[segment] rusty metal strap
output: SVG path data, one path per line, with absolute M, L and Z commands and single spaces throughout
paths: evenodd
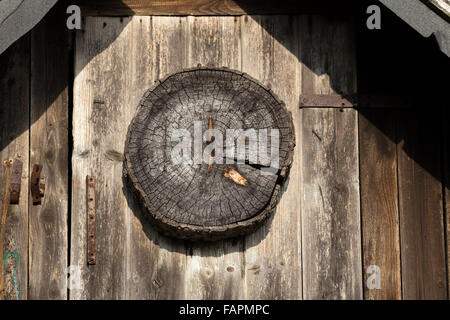
M 16 159 L 13 164 L 12 169 L 11 178 L 9 187 L 10 195 L 10 204 L 19 204 L 21 185 L 22 172 L 23 164 L 21 161 Z
M 33 170 L 31 176 L 31 191 L 33 200 L 33 204 L 36 205 L 41 204 L 41 198 L 43 195 L 43 190 L 41 183 L 41 179 L 40 177 L 42 169 L 42 165 L 36 164 L 33 166 Z
M 87 205 L 86 203 L 87 213 L 87 235 L 88 239 L 87 244 L 87 255 L 88 253 L 87 260 L 89 265 L 96 265 L 96 241 L 95 218 L 95 182 L 93 177 L 87 175 L 86 180 L 86 197 Z
M 350 95 L 330 94 L 326 95 L 306 94 L 302 94 L 300 97 L 300 103 L 299 101 L 300 108 L 313 107 L 325 107 L 348 108 L 357 107 L 357 95 Z

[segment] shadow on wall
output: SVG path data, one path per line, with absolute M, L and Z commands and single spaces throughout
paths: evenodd
M 423 38 L 388 10 L 382 7 L 382 30 L 369 30 L 365 27 L 366 9 L 372 2 L 365 1 L 348 1 L 348 7 L 342 7 L 346 19 L 355 19 L 357 28 L 354 35 L 358 39 L 357 84 L 359 94 L 408 96 L 413 103 L 411 109 L 400 111 L 400 120 L 396 121 L 395 130 L 387 130 L 382 117 L 372 117 L 366 109 L 359 109 L 360 115 L 366 115 L 369 120 L 395 143 L 400 143 L 404 151 L 420 166 L 448 187 L 448 181 L 444 183 L 442 158 L 443 142 L 443 110 L 448 81 L 440 81 L 439 76 L 450 74 L 450 64 L 448 58 L 440 52 L 434 39 Z M 43 38 L 48 41 L 39 45 L 55 48 L 68 41 L 68 47 L 60 47 L 61 55 L 69 53 L 73 56 L 73 39 L 76 32 L 67 30 L 66 25 L 68 1 L 60 1 L 30 34 L 25 36 L 0 56 L 0 92 L 5 94 L 0 100 L 0 119 L 7 118 L 12 122 L 18 117 L 29 116 L 15 113 L 13 107 L 15 102 L 4 98 L 18 85 L 15 79 L 7 76 L 20 63 L 46 63 L 48 68 L 66 68 L 60 61 L 33 61 L 33 48 L 29 48 L 29 39 L 34 37 L 37 33 L 46 31 L 45 26 L 49 21 L 53 29 L 51 35 Z M 335 60 L 340 53 L 322 50 L 340 40 L 333 37 L 334 30 L 323 30 L 330 33 L 328 43 L 316 42 L 314 36 L 316 31 L 312 22 L 303 27 L 308 28 L 307 37 L 302 39 L 301 52 L 292 52 L 308 69 L 318 76 L 327 75 L 333 91 L 348 93 L 349 88 L 356 87 L 355 79 L 349 77 L 342 81 L 342 72 L 333 66 L 338 64 Z M 46 102 L 50 106 L 67 88 L 67 82 L 48 78 L 46 83 L 38 88 L 52 88 Z M 14 139 L 29 129 L 23 122 L 18 121 L 19 125 L 13 132 L 7 132 L 6 128 L 0 128 L 0 151 L 5 149 Z M 143 223 L 147 236 L 152 239 L 152 228 L 144 221 L 142 212 L 131 202 L 130 206 Z M 66 72 L 69 84 L 69 102 L 72 98 L 72 86 L 74 65 L 69 63 Z M 289 48 L 285 40 L 275 33 L 271 23 L 261 25 L 282 44 Z M 100 52 L 108 48 L 111 42 L 99 42 Z M 125 5 L 118 4 L 122 10 L 129 10 L 129 16 L 134 12 Z M 320 54 L 326 54 L 325 59 L 317 60 L 313 58 Z M 236 0 L 244 8 L 249 2 Z M 82 70 L 85 65 L 77 65 L 75 70 Z M 129 19 L 123 19 L 123 29 L 128 23 Z M 308 94 L 310 89 L 304 86 L 302 91 Z M 31 70 L 32 66 L 28 66 L 29 73 L 33 76 Z M 323 17 L 332 21 L 335 17 Z M 31 102 L 34 89 L 31 87 Z M 33 118 L 38 119 L 40 115 L 35 114 Z M 411 140 L 411 132 L 416 134 Z M 185 244 L 188 251 L 190 244 Z

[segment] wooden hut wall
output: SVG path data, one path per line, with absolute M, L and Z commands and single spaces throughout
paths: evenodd
M 449 133 L 446 123 L 448 116 L 444 84 L 433 78 L 433 72 L 448 72 L 448 61 L 430 41 L 421 38 L 386 11 L 385 28 L 398 27 L 397 35 L 408 40 L 407 44 L 386 31 L 363 30 L 365 13 L 363 4 L 338 15 L 296 12 L 291 15 L 236 12 L 231 15 L 209 8 L 210 14 L 180 16 L 84 17 L 82 30 L 69 32 L 65 26 L 65 8 L 60 4 L 34 29 L 0 56 L 0 160 L 19 159 L 23 164 L 20 205 L 8 205 L 5 241 L 5 299 L 448 299 L 448 261 Z M 144 218 L 145 214 L 123 181 L 123 154 L 126 131 L 142 95 L 154 82 L 167 74 L 198 65 L 230 68 L 247 73 L 272 89 L 286 104 L 294 119 L 297 145 L 290 176 L 275 214 L 261 229 L 245 237 L 211 243 L 195 243 L 171 239 L 159 234 Z M 86 245 L 86 175 L 92 175 L 96 180 L 97 265 L 87 265 Z M 300 94 L 357 94 L 369 96 L 369 102 L 353 108 L 299 108 Z M 46 188 L 41 206 L 32 204 L 29 188 L 29 176 L 34 164 L 42 164 Z M 380 271 L 381 287 L 374 289 L 366 284 L 375 269 Z M 0 203 L 4 204 L 6 171 L 3 167 L 0 173 Z M 67 278 L 79 275 L 82 285 L 69 288 Z M 421 46 L 415 54 L 407 50 Z

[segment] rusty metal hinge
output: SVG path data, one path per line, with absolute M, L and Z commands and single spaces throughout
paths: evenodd
M 20 195 L 21 189 L 21 185 L 22 173 L 23 163 L 19 160 L 17 159 L 13 162 L 11 175 L 9 188 L 10 194 L 10 204 L 19 204 Z
M 45 190 L 45 186 L 44 179 L 41 179 L 40 175 L 42 170 L 42 165 L 38 164 L 33 165 L 33 170 L 31 176 L 31 190 L 33 201 L 33 205 L 37 205 L 41 204 L 41 199 L 44 195 Z
M 347 108 L 357 107 L 357 95 L 327 94 L 300 94 L 300 100 L 299 104 L 300 108 L 311 107 L 326 107 Z
M 95 213 L 95 183 L 94 178 L 88 175 L 86 178 L 86 194 L 87 206 L 86 204 L 87 210 L 87 235 L 88 239 L 87 244 L 87 260 L 89 265 L 96 265 L 96 246 Z

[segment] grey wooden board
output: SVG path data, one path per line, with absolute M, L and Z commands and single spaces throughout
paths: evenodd
M 302 263 L 301 252 L 301 223 L 300 200 L 298 193 L 300 189 L 299 164 L 299 146 L 294 151 L 294 162 L 292 166 L 288 183 L 285 187 L 276 212 L 260 229 L 245 238 L 245 273 L 246 299 L 297 299 L 302 298 L 301 267 Z M 287 17 L 279 16 L 242 16 L 242 70 L 257 79 L 270 88 L 286 103 L 288 110 L 292 113 L 298 144 L 300 132 L 300 113 L 298 109 L 298 99 L 300 91 L 300 70 L 301 66 L 298 58 L 299 50 L 298 34 L 300 22 L 304 20 L 306 16 Z
M 27 36 L 17 42 L 1 55 L 0 60 L 0 164 L 0 207 L 2 212 L 6 178 L 6 171 L 3 165 L 3 161 L 18 158 L 23 162 L 22 175 L 22 184 L 19 205 L 9 205 L 5 227 L 4 252 L 7 256 L 7 264 L 5 268 L 5 299 L 27 299 L 28 267 L 28 208 L 29 194 L 28 190 L 29 150 L 29 94 L 30 50 L 29 46 L 30 38 Z M 0 263 L 4 263 L 3 256 Z
M 305 299 L 362 299 L 362 292 L 360 220 L 360 213 L 357 130 L 357 112 L 352 109 L 345 109 L 341 111 L 337 109 L 304 109 L 302 125 L 302 169 L 303 187 L 301 195 L 302 200 L 303 232 L 303 290 Z
M 360 216 L 358 145 L 358 117 L 356 109 L 312 109 L 302 109 L 300 153 L 302 188 L 300 192 L 302 203 L 302 245 L 303 267 L 303 289 L 304 299 L 363 299 L 362 284 Z M 343 23 L 337 19 L 314 16 L 302 23 L 300 37 L 301 57 L 304 67 L 302 71 L 302 93 L 315 94 L 326 94 L 340 92 L 344 94 L 354 94 L 356 90 L 356 70 L 354 40 L 354 31 L 351 23 Z
M 242 239 L 218 241 L 212 244 L 204 243 L 194 243 L 189 245 L 187 255 L 185 286 L 186 290 L 186 297 L 190 299 L 244 299 L 244 289 L 242 281 L 244 261 L 242 251 L 243 243 Z M 241 65 L 241 56 L 234 53 L 241 52 L 241 41 L 240 36 L 241 24 L 239 18 L 231 17 L 186 17 L 188 37 L 187 51 L 187 67 L 194 67 L 198 65 L 216 67 L 226 67 L 239 70 Z
M 132 207 L 138 214 L 137 219 L 133 214 L 130 218 L 132 225 L 127 242 L 130 250 L 128 264 L 129 273 L 133 275 L 133 282 L 128 284 L 127 298 L 140 299 L 180 299 L 185 297 L 185 288 L 184 274 L 186 259 L 185 254 L 186 250 L 182 241 L 170 239 L 157 233 L 146 221 L 138 203 L 134 199 L 130 203 Z M 130 102 L 133 109 L 137 106 L 143 94 L 154 82 L 168 74 L 185 67 L 186 55 L 186 44 L 185 35 L 186 25 L 185 18 L 168 19 L 163 17 L 142 17 L 132 19 L 131 24 L 132 31 L 138 40 L 133 42 L 133 70 L 131 78 L 132 87 L 138 90 L 131 90 L 132 98 Z M 144 233 L 140 222 L 144 222 Z M 173 45 L 176 49 L 172 50 Z
M 183 297 L 185 249 L 182 243 L 160 236 L 147 223 L 141 224 L 142 214 L 134 199 L 122 181 L 122 155 L 127 127 L 144 92 L 155 81 L 166 74 L 183 67 L 184 55 L 176 50 L 167 50 L 175 46 L 182 49 L 184 32 L 183 25 L 178 18 L 170 19 L 141 17 L 132 19 L 106 18 L 87 18 L 84 28 L 85 33 L 79 33 L 76 42 L 76 74 L 74 94 L 74 136 L 73 181 L 72 244 L 71 264 L 81 267 L 83 280 L 83 289 L 71 290 L 70 299 L 96 298 L 162 299 Z M 87 173 L 96 178 L 97 264 L 93 266 L 86 267 L 86 226 L 84 180 Z
M 79 267 L 81 271 L 81 288 L 70 289 L 70 299 L 119 299 L 125 296 L 127 275 L 126 264 L 128 255 L 126 243 L 127 231 L 130 226 L 127 201 L 122 190 L 122 158 L 123 142 L 120 138 L 127 131 L 123 122 L 131 120 L 134 109 L 128 110 L 124 108 L 128 101 L 127 91 L 128 87 L 126 76 L 130 70 L 130 59 L 125 59 L 129 53 L 129 28 L 120 33 L 123 27 L 128 21 L 106 21 L 107 25 L 103 26 L 104 20 L 87 20 L 83 32 L 77 33 L 76 46 L 74 96 L 73 127 L 74 145 L 72 163 L 73 176 L 72 183 L 72 211 L 71 254 L 70 265 Z M 87 266 L 86 217 L 85 180 L 87 175 L 93 176 L 96 183 L 96 224 L 97 265 Z M 116 40 L 108 47 L 112 39 Z
M 448 295 L 448 299 L 450 299 L 450 271 L 449 267 L 450 255 L 450 199 L 450 169 L 448 165 L 444 166 L 444 170 L 445 192 L 444 196 L 445 202 L 446 224 L 446 234 L 447 244 L 446 242 L 447 250 L 447 279 Z M 450 164 L 450 128 L 448 125 L 450 118 L 449 104 L 450 103 L 446 102 L 442 104 L 443 106 L 443 115 L 444 141 L 444 164 Z
M 68 233 L 68 190 L 69 168 L 69 100 L 69 33 L 65 27 L 65 16 L 59 12 L 48 16 L 31 32 L 31 98 L 30 113 L 31 117 L 30 138 L 30 168 L 35 164 L 41 164 L 43 168 L 40 177 L 45 179 L 45 194 L 40 205 L 34 205 L 30 202 L 29 210 L 30 214 L 29 223 L 29 299 L 67 299 Z

